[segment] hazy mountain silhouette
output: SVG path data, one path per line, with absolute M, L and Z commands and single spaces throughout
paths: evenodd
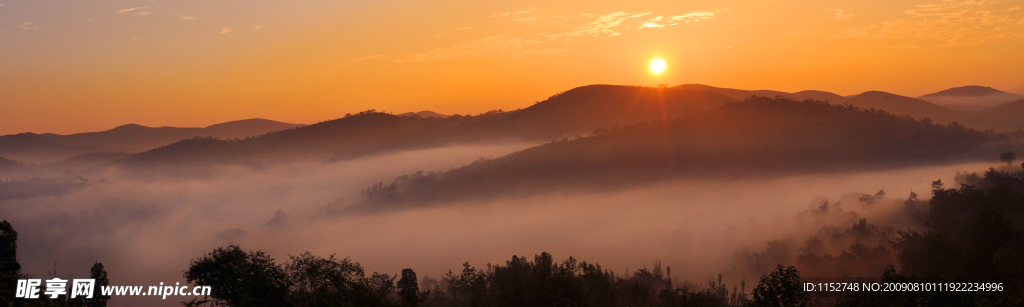
M 576 88 L 553 96 L 532 106 L 510 114 L 507 119 L 508 125 L 514 128 L 527 137 L 549 138 L 569 134 L 589 132 L 598 127 L 605 127 L 617 124 L 625 124 L 651 120 L 662 120 L 678 116 L 693 111 L 713 108 L 733 100 L 727 96 L 717 93 L 680 87 L 662 89 L 658 88 L 608 85 L 591 85 Z
M 67 175 L 82 171 L 130 156 L 131 154 L 122 152 L 118 153 L 104 152 L 93 152 L 54 162 L 42 164 L 28 164 L 0 157 L 0 179 L 7 177 L 13 178 L 22 177 L 43 177 Z
M 807 99 L 822 101 L 827 101 L 834 104 L 837 104 L 845 102 L 849 100 L 848 98 L 840 95 L 829 92 L 812 90 L 806 90 L 798 92 L 791 94 L 793 95 L 792 99 L 797 100 L 809 100 Z
M 300 124 L 293 124 L 258 118 L 250 119 L 227 122 L 208 126 L 202 129 L 203 135 L 226 139 L 233 138 L 242 138 L 261 135 L 271 132 L 289 129 L 300 126 Z
M 73 134 L 69 135 L 24 133 L 12 135 L 0 136 L 0 155 L 19 161 L 37 163 L 58 161 L 87 153 L 100 152 L 140 152 L 188 138 L 199 136 L 209 136 L 221 138 L 240 138 L 260 135 L 270 132 L 293 128 L 300 125 L 285 123 L 262 119 L 249 119 L 218 124 L 203 128 L 159 127 L 149 127 L 133 124 L 124 125 L 105 131 Z
M 782 96 L 788 98 L 793 98 L 793 94 L 785 92 L 768 90 L 743 90 L 726 88 L 722 88 L 699 84 L 684 84 L 674 87 L 683 89 L 705 91 L 718 93 L 728 97 L 735 101 L 742 101 L 753 96 L 773 97 Z
M 58 174 L 66 172 L 77 172 L 85 170 L 127 157 L 133 154 L 122 152 L 93 152 L 58 161 L 37 166 L 40 170 L 49 174 Z
M 957 122 L 973 129 L 991 129 L 1005 131 L 1012 131 L 1024 129 L 1024 107 L 1009 104 L 1010 101 L 1024 99 L 1024 96 L 1007 93 L 987 87 L 973 86 L 959 87 L 915 98 L 878 91 L 869 91 L 856 95 L 842 96 L 828 92 L 811 90 L 792 93 L 764 90 L 752 91 L 714 87 L 696 84 L 686 84 L 678 87 L 716 92 L 737 100 L 741 100 L 753 96 L 775 97 L 779 96 L 796 100 L 810 99 L 830 102 L 834 104 L 847 104 L 866 109 L 876 109 L 899 115 L 907 115 L 919 119 L 928 118 L 937 123 L 946 123 Z M 975 111 L 970 113 L 964 111 Z
M 30 133 L 15 134 L 0 136 L 0 156 L 17 161 L 33 163 L 39 163 L 59 160 L 86 153 L 101 151 L 101 149 L 96 147 L 90 146 L 61 144 L 41 135 Z
M 202 136 L 208 136 L 227 139 L 261 135 L 270 132 L 293 128 L 300 125 L 261 119 L 250 119 L 222 123 L 203 128 L 177 127 L 148 127 L 135 124 L 124 125 L 106 131 L 74 134 L 70 135 L 44 134 L 41 135 L 62 144 L 99 147 L 109 151 L 120 151 L 137 152 L 151 149 L 156 146 L 166 145 L 187 138 Z
M 23 163 L 16 161 L 0 157 L 0 178 L 14 174 L 20 174 L 24 172 L 29 167 Z
M 357 156 L 389 150 L 403 150 L 439 146 L 443 145 L 437 138 L 424 131 L 438 128 L 441 119 L 431 118 L 403 117 L 377 112 L 364 112 L 355 115 L 241 140 L 223 140 L 201 137 L 184 140 L 131 156 L 117 162 L 122 165 L 135 166 L 177 165 L 182 166 L 202 166 L 212 164 L 260 164 L 299 159 L 326 160 L 333 156 Z
M 942 125 L 887 113 L 812 101 L 798 102 L 786 99 L 757 98 L 741 102 L 733 102 L 712 110 L 696 112 L 667 121 L 654 121 L 595 131 L 595 135 L 573 140 L 566 139 L 535 147 L 492 160 L 484 159 L 454 170 L 435 174 L 415 174 L 398 177 L 391 185 L 378 184 L 364 191 L 368 198 L 362 205 L 368 207 L 411 204 L 507 195 L 528 195 L 533 193 L 567 189 L 614 189 L 676 178 L 773 176 L 796 173 L 884 169 L 991 159 L 1008 150 L 1017 148 L 1008 136 L 969 129 L 961 125 Z
M 676 87 L 679 88 L 713 92 L 721 94 L 731 98 L 735 101 L 742 101 L 753 96 L 770 97 L 775 97 L 780 96 L 786 98 L 797 100 L 805 100 L 809 99 L 823 101 L 840 104 L 846 101 L 848 98 L 830 92 L 811 90 L 807 90 L 794 93 L 790 93 L 770 90 L 744 90 L 716 87 L 699 84 L 685 84 Z
M 1015 130 L 1024 129 L 1024 103 L 1024 99 L 1003 104 L 989 109 L 976 112 L 970 115 L 975 119 L 971 124 L 974 126 L 978 126 L 983 129 L 1007 130 Z
M 867 92 L 848 98 L 822 91 L 804 91 L 792 94 L 774 91 L 749 91 L 719 88 L 704 85 L 688 84 L 670 88 L 605 85 L 582 86 L 550 97 L 527 108 L 510 111 L 496 110 L 477 115 L 455 115 L 447 117 L 399 116 L 371 110 L 342 118 L 241 140 L 221 140 L 205 138 L 193 138 L 135 155 L 119 161 L 118 165 L 147 166 L 172 165 L 201 167 L 212 164 L 263 164 L 305 159 L 317 161 L 338 161 L 369 155 L 406 150 L 430 148 L 459 144 L 474 144 L 513 141 L 544 141 L 589 134 L 597 128 L 653 121 L 663 121 L 689 116 L 694 112 L 714 109 L 727 103 L 740 101 L 739 97 L 762 95 L 827 100 L 831 104 L 851 106 L 921 119 L 927 118 L 937 124 L 957 122 L 970 127 L 985 128 L 992 126 L 986 119 L 941 107 L 923 100 L 875 91 Z M 127 131 L 139 127 L 121 127 Z
M 856 95 L 845 96 L 823 91 L 807 90 L 793 93 L 765 90 L 757 90 L 753 91 L 714 87 L 700 84 L 685 84 L 677 87 L 683 88 L 715 92 L 725 95 L 737 101 L 741 101 L 752 96 L 773 97 L 782 97 L 800 101 L 809 99 L 813 100 L 826 101 L 833 104 L 844 104 L 848 103 L 854 106 L 866 109 L 877 109 L 898 115 L 908 115 L 919 119 L 930 118 L 937 123 L 947 123 L 955 121 L 962 123 L 969 122 L 974 123 L 979 121 L 973 121 L 964 113 L 939 106 L 923 100 L 898 95 L 879 91 L 871 91 Z
M 973 85 L 953 88 L 934 93 L 921 96 L 917 98 L 951 109 L 965 111 L 978 111 L 991 108 L 999 105 L 1018 100 L 1024 99 L 1024 96 L 1009 93 L 994 89 L 990 87 L 974 86 Z
M 919 119 L 928 118 L 938 123 L 947 123 L 955 121 L 963 123 L 967 115 L 958 111 L 947 109 L 923 100 L 898 95 L 879 91 L 868 91 L 846 101 L 854 106 L 865 109 L 876 109 L 883 110 L 889 113 L 900 115 L 908 115 Z
M 397 115 L 400 116 L 408 116 L 406 117 L 417 116 L 426 118 L 433 117 L 443 118 L 451 116 L 449 115 L 442 114 L 427 110 L 423 110 L 425 111 L 415 112 L 410 112 L 399 114 Z
M 374 111 L 363 112 L 354 115 L 238 141 L 226 141 L 210 139 L 191 139 L 152 150 L 125 159 L 119 163 L 126 165 L 200 165 L 212 163 L 261 163 L 302 159 L 334 161 L 387 152 L 445 146 L 453 144 L 471 144 L 493 142 L 532 140 L 538 142 L 579 134 L 587 134 L 598 127 L 672 118 L 692 111 L 713 108 L 732 99 L 716 93 L 675 88 L 665 89 L 632 86 L 592 85 L 577 88 L 553 96 L 528 108 L 507 112 L 497 110 L 474 116 L 454 115 L 446 118 L 398 116 Z

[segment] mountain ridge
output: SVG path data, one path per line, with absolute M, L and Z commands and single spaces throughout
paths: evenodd
M 214 163 L 261 163 L 278 159 L 310 159 L 330 162 L 395 151 L 421 149 L 458 144 L 475 144 L 508 140 L 543 141 L 591 134 L 595 129 L 648 121 L 665 120 L 698 111 L 712 109 L 747 96 L 776 97 L 798 100 L 804 99 L 825 100 L 834 105 L 848 105 L 866 110 L 880 110 L 898 116 L 906 116 L 938 124 L 958 123 L 980 129 L 985 120 L 957 111 L 946 109 L 923 100 L 879 91 L 868 91 L 848 98 L 829 92 L 809 90 L 793 93 L 764 90 L 750 91 L 689 84 L 668 88 L 660 88 L 596 84 L 577 87 L 554 95 L 527 108 L 510 111 L 495 110 L 477 115 L 455 115 L 447 118 L 398 116 L 372 110 L 354 115 L 237 142 L 219 141 L 191 141 L 124 159 L 134 165 L 160 165 L 164 156 L 175 165 Z
M 0 156 L 7 156 L 15 160 L 34 163 L 53 162 L 92 152 L 140 152 L 188 138 L 199 136 L 210 136 L 224 138 L 243 138 L 296 127 L 300 125 L 261 119 L 247 119 L 216 124 L 202 128 L 196 127 L 150 127 L 132 123 L 118 126 L 104 131 L 78 133 L 65 135 L 49 133 L 38 134 L 30 132 L 0 136 Z
M 424 175 L 419 173 L 397 177 L 390 185 L 379 183 L 364 191 L 365 199 L 350 207 L 336 207 L 340 211 L 384 210 L 440 202 L 477 200 L 509 195 L 513 190 L 516 197 L 526 197 L 533 194 L 575 190 L 606 191 L 683 178 L 755 178 L 807 173 L 858 171 L 944 164 L 954 162 L 990 161 L 1003 152 L 1022 148 L 1011 136 L 970 129 L 958 124 L 943 125 L 884 112 L 815 101 L 798 102 L 785 98 L 758 97 L 663 121 L 645 122 L 599 131 L 592 135 L 572 140 L 565 139 L 533 147 L 493 159 L 482 159 L 452 170 Z
M 951 109 L 969 112 L 975 112 L 993 108 L 994 107 L 1017 100 L 1024 99 L 1024 96 L 1009 93 L 989 87 L 971 85 L 967 86 L 956 87 L 933 93 L 920 96 L 918 98 Z
M 846 97 L 826 91 L 808 90 L 792 93 L 768 90 L 751 91 L 692 84 L 663 88 L 595 84 L 577 87 L 557 94 L 526 108 L 510 111 L 495 110 L 474 116 L 455 115 L 447 117 L 412 115 L 429 111 L 403 113 L 396 116 L 374 111 L 306 126 L 256 119 L 227 122 L 202 128 L 148 127 L 136 124 L 122 125 L 106 131 L 67 135 L 45 134 L 25 134 L 19 137 L 0 136 L 0 154 L 24 162 L 51 162 L 91 152 L 143 152 L 197 137 L 212 137 L 225 139 L 225 146 L 238 155 L 268 154 L 275 157 L 287 156 L 284 148 L 298 148 L 313 155 L 297 155 L 333 161 L 396 150 L 424 148 L 462 143 L 474 143 L 515 139 L 540 141 L 588 134 L 597 128 L 654 120 L 663 120 L 696 111 L 714 108 L 729 102 L 742 101 L 753 96 L 826 101 L 832 104 L 879 110 L 920 119 L 928 118 L 938 124 L 955 122 L 979 129 L 1024 130 L 1024 123 L 1012 115 L 1018 112 L 1024 113 L 1024 109 L 1004 107 L 1001 111 L 969 113 L 948 109 L 924 100 L 878 91 L 870 91 Z M 182 147 L 197 146 L 195 150 L 212 150 L 211 144 L 196 141 L 177 145 L 175 152 L 188 154 L 188 150 L 176 151 Z M 41 147 L 36 153 L 24 152 L 12 154 L 10 140 L 21 138 L 18 148 Z M 229 141 L 243 138 L 248 140 L 241 143 Z M 228 160 L 230 155 L 225 154 L 221 160 Z M 283 133 L 264 133 L 276 130 Z M 365 138 L 374 134 L 378 138 Z
M 141 153 L 121 160 L 120 164 L 142 166 L 160 165 L 167 161 L 175 161 L 172 165 L 239 162 L 243 164 L 272 160 L 310 159 L 330 162 L 401 150 L 422 149 L 457 144 L 475 144 L 513 140 L 539 142 L 581 134 L 588 134 L 596 128 L 672 117 L 696 110 L 709 108 L 728 102 L 729 98 L 715 93 L 681 89 L 666 89 L 610 85 L 589 85 L 572 89 L 552 96 L 527 108 L 510 111 L 495 110 L 477 115 L 456 115 L 444 118 L 401 116 L 371 110 L 340 118 L 239 141 L 188 140 Z

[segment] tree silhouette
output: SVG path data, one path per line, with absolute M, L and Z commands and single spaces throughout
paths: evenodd
M 206 285 L 218 290 L 212 292 L 211 296 L 220 303 L 235 306 L 283 306 L 287 304 L 286 299 L 290 284 L 288 277 L 284 270 L 274 262 L 273 258 L 261 251 L 242 251 L 238 245 L 218 248 L 203 256 L 190 261 L 190 267 L 184 272 L 184 276 L 188 282 L 199 285 Z
M 308 251 L 297 256 L 290 256 L 291 262 L 287 264 L 285 268 L 292 285 L 289 301 L 298 306 L 390 306 L 394 305 L 388 298 L 392 291 L 394 278 L 387 275 L 374 273 L 371 277 L 367 278 L 361 265 L 348 258 L 339 259 L 332 255 L 326 258 L 313 255 Z
M 4 220 L 0 222 L 0 300 L 5 305 L 13 305 L 15 292 L 16 282 L 20 274 L 21 267 L 17 260 L 17 240 L 18 234 L 8 221 Z
M 1000 155 L 1000 160 L 1008 164 L 1008 166 L 1013 164 L 1013 163 L 1017 158 L 1017 156 L 1012 152 L 1006 152 Z
M 399 289 L 398 294 L 402 302 L 406 306 L 416 306 L 417 303 L 424 302 L 429 294 L 430 290 L 422 292 L 419 291 L 418 282 L 416 274 L 412 269 L 407 268 L 402 271 L 401 278 L 397 284 L 397 288 Z
M 809 294 L 801 290 L 801 280 L 798 270 L 793 266 L 783 267 L 780 263 L 771 273 L 762 277 L 758 285 L 754 290 L 752 304 L 755 306 L 770 306 L 774 307 L 791 306 L 798 306 L 802 307 L 809 306 Z
M 103 286 L 109 286 L 109 282 L 108 275 L 101 263 L 95 263 L 90 270 L 90 278 L 95 279 L 95 285 L 93 291 L 93 298 L 89 299 L 86 299 L 86 306 L 91 307 L 102 307 L 106 306 L 111 297 L 109 296 L 103 296 L 101 290 Z

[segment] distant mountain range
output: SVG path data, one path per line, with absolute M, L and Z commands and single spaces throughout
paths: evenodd
M 980 118 L 987 119 L 987 122 L 976 122 L 974 125 L 1002 131 L 1013 131 L 1023 129 L 1024 117 L 1024 99 L 1003 104 L 989 109 L 979 111 L 973 114 L 975 118 Z
M 582 86 L 552 96 L 527 108 L 510 111 L 493 111 L 474 116 L 446 115 L 430 111 L 413 112 L 396 115 L 371 111 L 306 126 L 256 119 L 231 122 L 200 128 L 150 127 L 127 125 L 101 132 L 66 135 L 25 133 L 0 137 L 0 156 L 16 161 L 33 163 L 54 162 L 91 153 L 139 153 L 117 158 L 115 164 L 129 166 L 186 165 L 197 166 L 226 163 L 258 164 L 299 159 L 335 161 L 388 152 L 444 146 L 454 144 L 473 144 L 513 140 L 542 142 L 560 138 L 589 135 L 597 129 L 650 121 L 661 121 L 717 108 L 728 103 L 742 101 L 754 96 L 777 97 L 799 100 L 811 99 L 921 119 L 926 118 L 937 124 L 956 122 L 971 128 L 1010 131 L 1024 129 L 1024 100 L 1006 103 L 989 109 L 970 113 L 946 108 L 925 100 L 876 91 L 847 96 L 821 91 L 803 91 L 794 93 L 766 90 L 747 91 L 696 84 L 686 84 L 669 88 L 605 85 Z M 991 95 L 995 89 L 964 87 L 924 96 L 941 97 Z M 106 155 L 81 160 L 96 161 L 116 156 Z
M 250 119 L 223 123 L 201 128 L 161 127 L 149 127 L 133 124 L 124 125 L 105 131 L 73 134 L 69 135 L 24 133 L 0 136 L 0 157 L 25 162 L 40 163 L 57 161 L 88 153 L 105 152 L 125 152 L 134 153 L 148 150 L 184 139 L 200 136 L 208 136 L 229 139 L 262 135 L 270 132 L 294 128 L 302 125 L 286 123 L 263 119 Z
M 939 92 L 916 97 L 919 99 L 927 101 L 943 107 L 955 110 L 971 112 L 988 109 L 1014 101 L 1024 99 L 1024 96 L 1018 95 L 997 90 L 990 87 L 974 86 L 966 86 L 948 89 Z
M 867 110 L 881 110 L 891 114 L 931 120 L 935 124 L 957 123 L 979 129 L 999 128 L 1003 130 L 1024 129 L 1024 123 L 1003 113 L 969 113 L 947 109 L 923 100 L 877 91 L 871 91 L 849 97 L 821 91 L 804 91 L 793 93 L 766 90 L 754 91 L 720 88 L 693 83 L 669 88 L 604 85 L 582 86 L 550 97 L 527 108 L 505 112 L 494 111 L 474 116 L 418 116 L 414 113 L 406 113 L 399 116 L 378 112 L 368 112 L 237 142 L 232 142 L 209 139 L 184 141 L 121 160 L 121 164 L 139 166 L 172 165 L 199 165 L 229 163 L 249 164 L 300 159 L 335 161 L 388 152 L 437 147 L 455 144 L 473 144 L 511 140 L 542 142 L 560 138 L 590 135 L 596 128 L 606 128 L 649 121 L 663 121 L 697 112 L 715 109 L 727 103 L 741 101 L 754 96 L 781 97 L 797 100 L 812 99 L 842 105 L 849 105 Z
M 986 87 L 970 86 L 954 88 L 914 98 L 878 91 L 870 91 L 855 95 L 843 96 L 829 92 L 817 91 L 804 91 L 793 93 L 765 90 L 754 90 L 754 91 L 720 88 L 696 84 L 685 84 L 677 87 L 714 92 L 725 95 L 736 100 L 746 99 L 752 96 L 781 97 L 797 100 L 811 99 L 825 101 L 835 104 L 848 104 L 865 109 L 875 109 L 898 115 L 905 115 L 920 119 L 928 118 L 937 123 L 945 123 L 956 122 L 975 129 L 991 129 L 1003 131 L 1012 131 L 1024 129 L 1024 106 L 1014 107 L 1024 96 L 1007 93 Z
M 72 174 L 118 160 L 132 155 L 133 154 L 119 152 L 115 153 L 111 152 L 93 152 L 54 162 L 39 164 L 28 164 L 0 157 L 0 179 L 9 178 L 38 177 L 47 177 L 60 176 L 68 174 Z
M 451 116 L 449 115 L 442 114 L 427 110 L 423 110 L 425 111 L 415 112 L 408 112 L 406 113 L 398 114 L 398 116 L 409 117 L 418 117 L 431 118 L 429 117 L 444 118 Z
M 354 115 L 239 141 L 228 141 L 212 139 L 190 139 L 138 154 L 118 161 L 118 165 L 137 167 L 168 165 L 189 166 L 228 163 L 252 164 L 300 159 L 336 161 L 389 152 L 437 147 L 455 144 L 472 144 L 502 142 L 511 140 L 543 142 L 555 138 L 591 133 L 595 128 L 670 118 L 693 111 L 712 108 L 733 100 L 717 93 L 674 88 L 664 89 L 630 86 L 590 85 L 557 94 L 528 108 L 506 112 L 494 111 L 474 116 L 457 115 L 444 118 L 432 117 L 398 116 L 374 111 L 362 112 Z
M 384 210 L 454 201 L 474 201 L 502 196 L 524 197 L 532 194 L 580 190 L 605 191 L 682 178 L 764 178 L 803 173 L 862 171 L 977 161 L 992 161 L 1005 151 L 1020 151 L 1022 145 L 1015 142 L 1021 135 L 996 134 L 970 129 L 960 125 L 942 125 L 881 112 L 820 102 L 800 102 L 784 98 L 757 98 L 739 102 L 730 102 L 713 109 L 685 114 L 668 120 L 646 122 L 600 130 L 589 136 L 552 142 L 493 159 L 482 159 L 459 168 L 438 173 L 401 175 L 390 183 L 377 183 L 363 190 L 365 199 L 354 206 L 333 208 L 339 210 Z M 894 95 L 877 92 L 858 95 L 873 101 L 901 100 Z

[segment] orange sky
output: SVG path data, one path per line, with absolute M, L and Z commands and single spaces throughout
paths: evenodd
M 150 126 L 204 126 L 226 121 L 257 117 L 296 123 L 313 123 L 372 108 L 396 113 L 426 109 L 449 114 L 520 108 L 572 87 L 596 83 L 642 85 L 697 83 L 723 87 L 791 91 L 814 89 L 849 95 L 875 89 L 913 97 L 956 86 L 982 85 L 1024 95 L 1024 59 L 1024 0 L 990 1 L 897 0 L 893 1 L 628 1 L 328 1 L 231 1 L 128 1 L 0 0 L 0 134 L 31 132 L 69 133 L 104 130 L 130 122 Z M 647 63 L 657 56 L 668 61 L 668 70 L 659 77 L 648 72 Z

